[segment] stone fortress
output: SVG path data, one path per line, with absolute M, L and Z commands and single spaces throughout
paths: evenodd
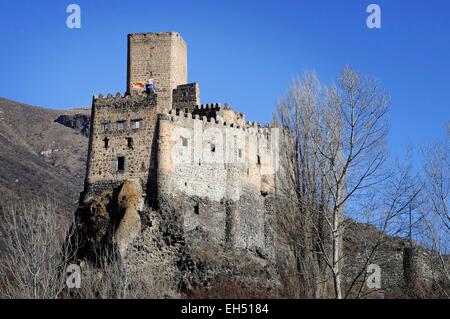
M 80 198 L 80 205 L 89 206 L 88 214 L 98 214 L 98 205 L 110 210 L 112 198 L 128 193 L 123 185 L 132 183 L 138 195 L 134 202 L 135 212 L 130 213 L 124 206 L 115 221 L 117 241 L 123 254 L 135 238 L 139 237 L 144 211 L 157 211 L 161 218 L 160 231 L 168 237 L 183 241 L 205 237 L 209 241 L 228 248 L 237 248 L 255 252 L 267 259 L 274 259 L 274 216 L 273 201 L 278 163 L 278 130 L 276 122 L 262 124 L 246 122 L 244 114 L 236 112 L 227 103 L 222 107 L 219 103 L 201 104 L 198 83 L 188 83 L 187 45 L 177 32 L 141 33 L 128 35 L 128 52 L 127 93 L 93 97 L 87 168 L 84 190 Z M 100 226 L 91 224 L 94 218 L 99 225 L 98 218 L 89 217 L 93 232 L 99 232 Z M 154 85 L 150 90 L 146 85 L 151 78 Z M 101 201 L 96 199 L 109 194 L 108 199 Z M 109 222 L 113 217 L 102 217 Z
M 231 279 L 234 283 L 230 287 L 248 287 L 252 292 L 256 286 L 261 291 L 276 291 L 286 279 L 290 282 L 290 272 L 297 264 L 298 260 L 278 223 L 284 205 L 289 205 L 288 194 L 282 194 L 279 185 L 287 175 L 280 163 L 290 163 L 279 157 L 279 142 L 289 138 L 289 132 L 278 128 L 277 122 L 262 124 L 246 122 L 244 114 L 234 111 L 227 103 L 223 106 L 217 103 L 201 104 L 198 83 L 187 83 L 187 47 L 180 35 L 174 32 L 128 34 L 128 76 L 126 94 L 94 96 L 92 104 L 87 167 L 84 187 L 76 215 L 76 239 L 81 246 L 77 254 L 78 261 L 89 259 L 98 262 L 97 247 L 114 248 L 127 268 L 149 274 L 156 274 L 175 291 L 187 292 L 216 285 L 227 287 Z M 382 250 L 376 262 L 389 271 L 384 275 L 383 284 L 390 287 L 402 287 L 405 281 L 406 265 L 419 265 L 407 269 L 420 269 L 423 278 L 431 278 L 422 268 L 431 264 L 402 255 L 403 240 L 392 238 Z M 363 234 L 356 230 L 346 235 L 352 244 L 348 248 L 352 257 L 346 259 L 346 271 L 357 273 L 364 260 L 357 249 L 352 252 Z M 343 274 L 351 279 L 353 275 Z

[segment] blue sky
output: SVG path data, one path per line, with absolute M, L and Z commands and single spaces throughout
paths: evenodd
M 378 77 L 392 96 L 390 147 L 394 155 L 402 155 L 407 145 L 418 146 L 430 139 L 444 136 L 446 122 L 450 120 L 450 2 L 445 0 L 383 1 L 344 0 L 274 1 L 253 0 L 229 1 L 193 1 L 78 0 L 6 1 L 0 1 L 0 35 L 1 39 L 0 62 L 0 96 L 35 105 L 57 108 L 89 105 L 93 94 L 124 91 L 126 82 L 126 34 L 134 32 L 159 31 L 178 31 L 188 43 L 189 82 L 200 82 L 202 102 L 228 102 L 238 110 L 246 113 L 248 120 L 270 120 L 277 99 L 285 92 L 291 77 L 308 70 L 315 70 L 323 81 L 330 83 L 345 64 L 349 64 L 363 73 Z M 380 4 L 382 11 L 382 29 L 376 30 L 366 28 L 366 7 L 371 3 Z M 81 5 L 82 28 L 78 30 L 66 28 L 66 8 L 71 2 Z

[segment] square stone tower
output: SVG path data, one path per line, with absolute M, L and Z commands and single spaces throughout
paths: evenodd
M 127 92 L 131 94 L 145 89 L 145 85 L 149 79 L 153 79 L 155 85 L 158 102 L 158 107 L 165 109 L 171 109 L 172 105 L 172 92 L 178 85 L 187 84 L 187 47 L 185 42 L 181 36 L 176 32 L 160 32 L 156 33 L 137 33 L 128 35 Z

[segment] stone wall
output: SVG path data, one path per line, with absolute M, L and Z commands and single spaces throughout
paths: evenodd
M 225 123 L 221 117 L 213 118 L 201 117 L 180 111 L 172 110 L 166 114 L 159 114 L 159 143 L 158 156 L 160 181 L 157 186 L 165 191 L 180 191 L 188 194 L 207 197 L 213 200 L 219 200 L 224 197 L 236 200 L 240 198 L 244 185 L 253 188 L 258 192 L 270 190 L 270 186 L 265 184 L 273 185 L 274 175 L 277 169 L 277 154 L 274 150 L 278 142 L 278 136 L 272 136 L 279 131 L 275 128 L 261 127 L 255 123 L 247 123 L 243 128 L 233 123 Z M 163 184 L 164 179 L 174 179 L 167 185 Z
M 156 134 L 157 116 L 156 95 L 152 94 L 127 95 L 123 97 L 119 94 L 114 97 L 110 95 L 106 97 L 100 96 L 93 99 L 91 131 L 88 155 L 88 164 L 86 178 L 85 197 L 89 198 L 91 194 L 98 194 L 110 187 L 114 187 L 124 181 L 133 178 L 140 179 L 143 189 L 155 179 L 156 155 Z M 119 157 L 123 157 L 123 168 L 119 166 Z
M 173 96 L 172 109 L 177 109 L 182 110 L 186 112 L 192 113 L 200 104 L 200 96 L 199 87 L 197 83 L 192 83 L 188 84 L 180 85 L 175 89 L 173 91 Z
M 162 197 L 165 205 L 172 204 L 177 206 L 173 209 L 180 213 L 184 229 L 188 232 L 200 230 L 209 234 L 209 238 L 234 247 L 271 252 L 272 244 L 265 239 L 271 239 L 274 235 L 266 233 L 271 229 L 265 224 L 271 212 L 266 209 L 265 198 L 273 189 L 276 160 L 272 151 L 277 141 L 273 139 L 271 127 L 263 128 L 255 123 L 248 123 L 242 127 L 232 123 L 225 123 L 221 117 L 209 118 L 173 110 L 168 113 L 159 115 L 158 172 L 158 195 Z

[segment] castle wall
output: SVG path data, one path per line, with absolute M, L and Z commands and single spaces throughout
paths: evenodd
M 264 249 L 268 246 L 266 242 L 267 234 L 266 215 L 270 214 L 265 207 L 265 196 L 273 191 L 274 175 L 271 129 L 248 124 L 242 127 L 232 123 L 226 124 L 219 115 L 217 119 L 197 116 L 173 110 L 168 114 L 159 115 L 158 172 L 158 195 L 172 199 L 165 202 L 176 202 L 177 210 L 183 210 L 183 224 L 187 232 L 201 229 L 213 235 L 216 239 L 236 247 L 251 249 Z
M 98 194 L 105 190 L 109 190 L 127 179 L 139 179 L 144 189 L 149 181 L 149 173 L 156 180 L 156 138 L 155 134 L 157 118 L 156 96 L 143 94 L 130 96 L 102 97 L 94 98 L 92 110 L 93 114 L 92 119 L 91 139 L 88 152 L 88 166 L 86 178 L 85 196 L 89 197 L 90 194 Z M 118 157 L 123 157 L 123 169 L 119 169 Z
M 163 32 L 161 33 L 146 33 L 132 34 L 128 35 L 128 69 L 127 92 L 131 93 L 136 92 L 142 92 L 145 88 L 141 86 L 146 83 L 150 78 L 154 80 L 159 106 L 166 109 L 170 109 L 172 105 L 172 91 L 179 85 L 187 83 L 187 48 L 186 44 L 180 35 L 175 32 Z

